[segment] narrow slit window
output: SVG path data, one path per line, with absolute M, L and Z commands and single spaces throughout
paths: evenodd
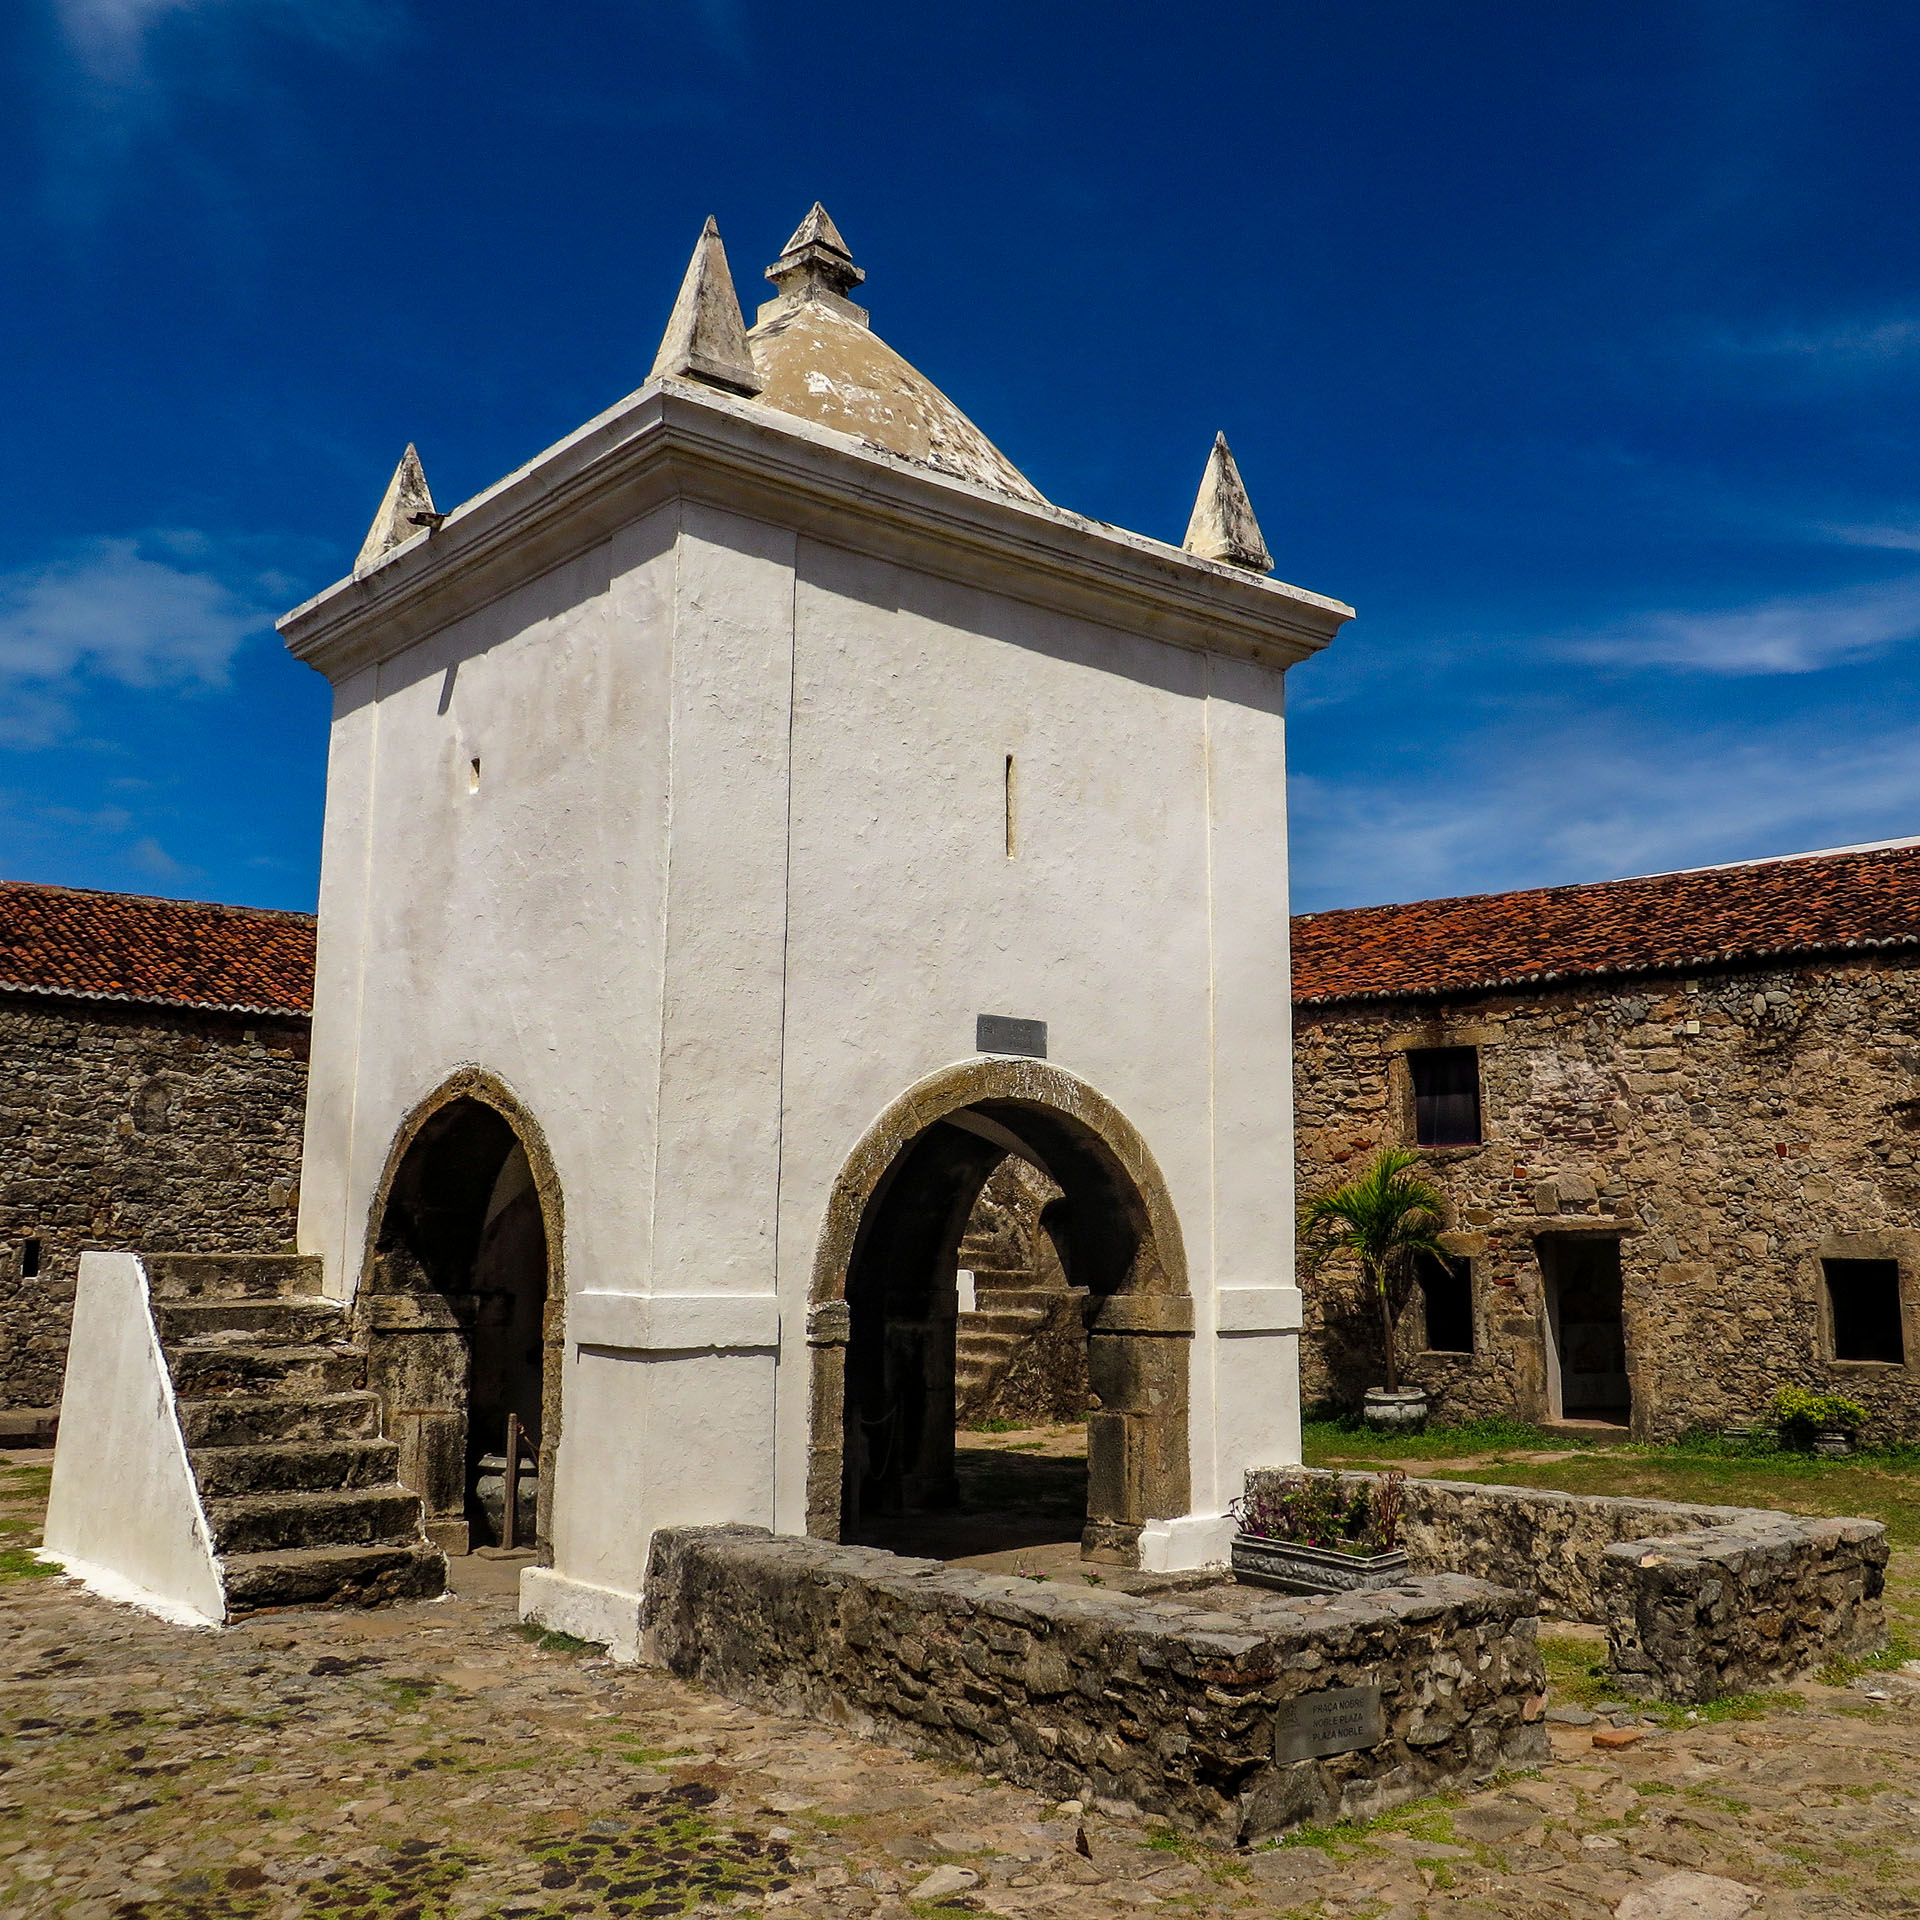
M 1003 795 L 1004 845 L 1006 859 L 1017 858 L 1016 825 L 1016 769 L 1014 756 L 1010 753 L 1005 756 Z
M 1416 1259 L 1416 1277 L 1422 1295 L 1425 1318 L 1425 1348 L 1432 1352 L 1471 1354 L 1475 1351 L 1471 1261 L 1462 1257 L 1440 1258 L 1424 1253 Z
M 1822 1262 L 1830 1309 L 1835 1360 L 1902 1364 L 1905 1360 L 1898 1262 L 1890 1260 L 1828 1259 Z
M 481 759 L 476 756 L 469 761 L 468 791 L 475 794 L 480 790 L 481 782 Z
M 37 1238 L 28 1238 L 21 1244 L 20 1263 L 20 1273 L 23 1278 L 35 1277 L 40 1273 L 41 1259 L 41 1241 Z
M 1408 1060 L 1413 1087 L 1416 1144 L 1424 1146 L 1480 1145 L 1482 1132 L 1477 1049 L 1471 1046 L 1410 1050 Z

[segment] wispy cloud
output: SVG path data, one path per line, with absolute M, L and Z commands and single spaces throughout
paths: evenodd
M 1714 350 L 1738 360 L 1768 360 L 1822 373 L 1858 374 L 1887 370 L 1920 357 L 1920 318 L 1901 313 L 1868 318 L 1850 318 L 1811 328 L 1779 327 L 1747 333 L 1721 329 L 1710 336 Z
M 285 602 L 292 582 L 278 572 L 223 562 L 223 554 L 204 534 L 171 533 L 139 539 L 101 539 L 50 565 L 0 576 L 0 743 L 16 746 L 48 745 L 70 729 L 73 705 L 89 678 L 145 687 L 223 685 L 234 654 L 245 639 L 268 625 L 272 609 Z
M 56 21 L 68 49 L 95 80 L 122 88 L 146 81 L 150 74 L 148 56 L 152 44 L 165 26 L 219 21 L 266 25 L 339 47 L 350 47 L 384 35 L 406 12 L 401 0 L 52 0 Z
M 208 12 L 225 6 L 228 0 L 55 0 L 55 16 L 70 50 L 93 72 L 101 78 L 126 79 L 139 70 L 147 35 L 164 16 L 192 11 Z
M 1802 674 L 1868 658 L 1920 636 L 1920 574 L 1821 593 L 1778 598 L 1745 607 L 1706 611 L 1656 610 L 1605 630 L 1560 636 L 1554 644 L 1566 656 L 1596 664 L 1627 668 L 1665 666 L 1724 676 Z
M 1350 778 L 1303 777 L 1291 782 L 1296 904 L 1303 909 L 1608 878 L 1920 833 L 1920 727 L 1901 727 L 1812 741 L 1799 729 L 1779 728 L 1758 735 L 1637 733 L 1570 720 L 1545 728 L 1474 739 L 1470 764 L 1432 764 L 1410 774 L 1402 767 L 1356 767 Z

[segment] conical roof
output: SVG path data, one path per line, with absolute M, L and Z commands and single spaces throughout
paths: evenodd
M 862 277 L 826 210 L 817 203 L 766 276 L 781 289 L 781 297 L 762 305 L 746 340 L 762 387 L 759 402 L 851 435 L 925 466 L 1032 503 L 1044 497 L 948 397 L 871 331 L 864 311 L 843 297 Z

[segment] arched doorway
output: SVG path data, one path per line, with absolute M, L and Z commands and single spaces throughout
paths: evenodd
M 400 1446 L 400 1479 L 424 1499 L 429 1534 L 451 1552 L 501 1543 L 505 1532 L 506 1451 L 511 1420 L 525 1440 L 515 1541 L 547 1558 L 553 1462 L 557 1450 L 563 1309 L 559 1193 L 541 1133 L 510 1093 L 490 1076 L 470 1071 L 441 1089 L 400 1129 L 372 1215 L 372 1242 L 356 1310 L 370 1350 L 369 1384 L 381 1395 L 385 1430 Z
M 1181 1237 L 1164 1181 L 1139 1135 L 1111 1104 L 1074 1077 L 1040 1062 L 988 1059 L 950 1069 L 911 1090 L 868 1131 L 836 1184 L 815 1268 L 809 1334 L 814 1360 L 808 1530 L 826 1538 L 860 1538 L 879 1516 L 936 1512 L 954 1506 L 956 1255 L 971 1212 L 987 1178 L 1012 1153 L 1031 1163 L 1059 1193 L 1046 1209 L 1047 1234 L 1071 1284 L 1083 1290 L 1090 1389 L 1083 1554 L 1131 1565 L 1144 1521 L 1183 1514 L 1188 1508 L 1188 1374 L 1192 1316 Z

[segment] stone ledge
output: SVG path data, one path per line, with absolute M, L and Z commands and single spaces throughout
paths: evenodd
M 1613 1678 L 1623 1692 L 1695 1703 L 1799 1678 L 1835 1658 L 1855 1658 L 1886 1643 L 1882 1594 L 1888 1550 L 1883 1526 L 1870 1520 L 1812 1518 L 1767 1510 L 1704 1506 L 1410 1477 L 1406 1483 L 1405 1545 L 1416 1569 L 1473 1576 L 1532 1593 L 1541 1614 L 1607 1626 Z M 1257 1470 L 1247 1476 L 1250 1488 L 1288 1470 Z M 1340 1481 L 1372 1481 L 1377 1475 L 1337 1474 Z
M 1455 1575 L 1331 1599 L 1295 1599 L 1228 1584 L 1180 1594 L 1133 1594 L 1054 1586 L 748 1528 L 679 1528 L 655 1532 L 647 1584 L 646 1637 L 650 1656 L 680 1675 L 755 1706 L 819 1718 L 873 1739 L 940 1753 L 1056 1795 L 1153 1815 L 1227 1843 L 1308 1821 L 1362 1816 L 1437 1791 L 1463 1788 L 1546 1758 L 1542 1676 L 1530 1598 Z M 1290 1702 L 1337 1687 L 1380 1687 L 1384 1738 L 1369 1748 L 1279 1764 L 1276 1734 Z

